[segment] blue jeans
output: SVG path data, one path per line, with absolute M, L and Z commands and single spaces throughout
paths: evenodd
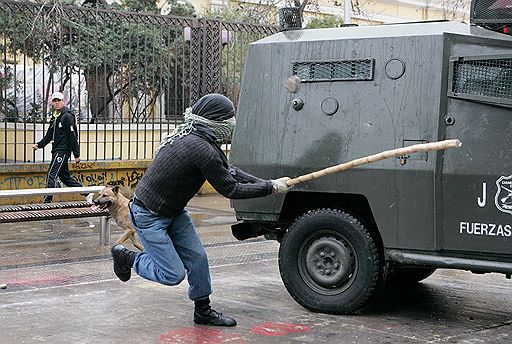
M 207 256 L 194 226 L 187 211 L 183 210 L 176 218 L 163 217 L 152 212 L 131 202 L 130 221 L 139 236 L 144 247 L 144 251 L 138 254 L 135 260 L 133 268 L 138 275 L 146 279 L 166 285 L 177 285 L 181 283 L 187 274 L 188 278 L 189 288 L 188 294 L 190 299 L 194 301 L 206 298 L 212 293 L 211 282 Z

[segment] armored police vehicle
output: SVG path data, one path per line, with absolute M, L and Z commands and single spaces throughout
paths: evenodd
M 234 235 L 240 239 L 261 235 L 280 241 L 279 266 L 284 285 L 297 302 L 310 310 L 338 314 L 352 313 L 364 307 L 386 279 L 401 283 L 417 282 L 429 276 L 437 268 L 461 269 L 479 273 L 498 272 L 510 279 L 512 272 L 512 163 L 512 74 L 512 37 L 507 34 L 512 18 L 511 1 L 482 0 L 472 3 L 472 23 L 438 22 L 284 31 L 250 44 L 242 83 L 231 155 L 232 163 L 262 178 L 293 177 L 386 150 L 448 139 L 460 139 L 462 148 L 413 154 L 368 164 L 297 185 L 290 192 L 260 199 L 232 201 L 239 223 L 232 227 Z

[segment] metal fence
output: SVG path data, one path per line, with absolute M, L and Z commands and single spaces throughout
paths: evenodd
M 175 124 L 181 121 L 184 110 L 204 94 L 217 92 L 225 94 L 236 102 L 248 44 L 278 31 L 275 27 L 253 25 L 200 18 L 167 16 L 59 5 L 48 5 L 0 0 L 0 122 L 3 128 L 0 132 L 0 163 L 46 161 L 51 158 L 49 150 L 33 152 L 30 147 L 43 136 L 48 127 L 47 116 L 51 93 L 58 90 L 64 92 L 67 104 L 77 116 L 79 124 L 82 158 L 88 160 L 147 159 L 152 157 L 162 134 L 172 130 Z

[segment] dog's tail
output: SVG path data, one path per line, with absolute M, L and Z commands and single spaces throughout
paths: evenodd
M 133 189 L 131 187 L 127 186 L 122 186 L 119 190 L 120 194 L 129 199 L 132 199 L 135 193 Z

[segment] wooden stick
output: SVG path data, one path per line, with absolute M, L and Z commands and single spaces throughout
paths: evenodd
M 386 151 L 366 157 L 356 159 L 349 162 L 336 165 L 314 172 L 290 179 L 285 183 L 289 186 L 292 186 L 311 180 L 342 171 L 362 165 L 393 157 L 400 157 L 409 154 L 421 152 L 442 150 L 450 148 L 458 148 L 462 146 L 462 143 L 457 139 L 450 139 L 452 140 L 447 140 L 422 144 L 418 144 L 406 147 Z

